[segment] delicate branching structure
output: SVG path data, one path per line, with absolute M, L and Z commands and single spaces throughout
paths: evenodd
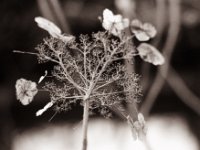
M 53 69 L 52 74 L 62 85 L 56 86 L 55 82 L 50 83 L 46 83 L 45 89 L 49 91 L 51 96 L 51 101 L 61 110 L 67 110 L 72 103 L 75 103 L 79 100 L 83 100 L 80 102 L 89 101 L 89 107 L 91 110 L 100 109 L 111 108 L 118 105 L 122 105 L 122 103 L 127 102 L 126 96 L 131 96 L 133 101 L 138 101 L 138 98 L 141 93 L 141 89 L 138 83 L 139 76 L 135 74 L 128 74 L 122 60 L 130 58 L 135 54 L 135 51 L 127 51 L 128 42 L 130 42 L 130 38 L 124 38 L 123 40 L 113 39 L 108 33 L 104 32 L 93 33 L 92 37 L 85 35 L 81 35 L 79 42 L 73 41 L 66 43 L 60 40 L 53 38 L 46 39 L 36 48 L 38 51 L 38 56 L 39 62 L 43 62 L 50 61 L 56 64 Z
M 57 87 L 56 82 L 46 83 L 45 90 L 49 91 L 51 100 L 55 106 L 57 111 L 67 111 L 73 103 L 79 101 L 87 108 L 86 112 L 88 117 L 88 110 L 99 111 L 103 115 L 107 116 L 113 107 L 117 107 L 121 112 L 121 107 L 124 102 L 131 102 L 125 97 L 129 96 L 134 102 L 138 101 L 138 98 L 141 94 L 141 88 L 138 83 L 139 79 L 139 76 L 135 74 L 128 74 L 122 60 L 125 59 L 130 59 L 135 54 L 135 50 L 129 51 L 128 47 L 131 38 L 124 37 L 122 40 L 111 38 L 111 35 L 106 32 L 93 33 L 92 37 L 85 35 L 81 35 L 78 42 L 73 40 L 67 43 L 54 38 L 48 38 L 36 48 L 38 51 L 38 56 L 39 62 L 45 62 L 50 61 L 55 63 L 55 65 L 51 75 L 61 83 Z
M 131 24 L 129 23 L 129 19 L 124 18 L 120 15 L 115 15 L 109 10 L 105 8 L 103 15 L 102 26 L 107 30 L 102 32 L 92 33 L 92 35 L 81 35 L 76 40 L 74 36 L 62 34 L 60 29 L 56 25 L 42 17 L 36 17 L 35 20 L 38 24 L 39 27 L 49 32 L 51 36 L 50 38 L 45 38 L 42 43 L 36 47 L 37 53 L 28 53 L 38 56 L 39 63 L 51 62 L 55 64 L 50 76 L 53 77 L 51 82 L 46 82 L 43 88 L 50 93 L 50 102 L 42 109 L 35 114 L 38 116 L 54 105 L 56 112 L 65 111 L 69 110 L 74 103 L 79 103 L 84 106 L 83 119 L 83 144 L 82 149 L 87 150 L 87 129 L 88 125 L 89 111 L 97 112 L 108 118 L 113 111 L 123 116 L 131 126 L 134 137 L 134 139 L 141 138 L 146 131 L 145 123 L 142 113 L 135 114 L 139 117 L 135 122 L 125 110 L 126 103 L 135 103 L 140 100 L 141 90 L 139 83 L 139 75 L 129 72 L 125 66 L 124 60 L 131 61 L 133 57 L 139 55 L 142 59 L 155 65 L 161 65 L 164 63 L 164 59 L 157 49 L 150 45 L 142 43 L 137 48 L 133 47 L 132 39 L 135 37 L 139 40 L 146 41 L 155 36 L 156 32 L 154 27 L 148 23 L 143 24 L 137 20 L 133 20 Z M 129 27 L 133 34 L 134 35 L 125 35 L 124 29 Z M 39 79 L 38 84 L 47 76 L 47 70 L 44 75 Z

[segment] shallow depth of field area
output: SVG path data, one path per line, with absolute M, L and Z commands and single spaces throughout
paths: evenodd
M 40 0 L 32 1 L 2 0 L 0 4 L 1 15 L 0 30 L 1 34 L 0 41 L 0 69 L 0 118 L 0 149 L 5 150 L 88 150 L 130 150 L 134 149 L 141 150 L 199 150 L 200 146 L 200 92 L 199 79 L 200 71 L 199 53 L 200 47 L 200 2 L 196 0 L 112 0 L 108 1 L 86 0 Z

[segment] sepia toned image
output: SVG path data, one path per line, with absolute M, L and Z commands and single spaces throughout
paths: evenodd
M 0 121 L 0 150 L 170 150 L 200 150 L 200 59 L 200 0 L 194 0 L 59 0 L 2 0 L 0 4 L 2 17 L 0 23 L 1 43 L 0 52 Z

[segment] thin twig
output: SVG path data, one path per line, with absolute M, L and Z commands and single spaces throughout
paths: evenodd
M 71 77 L 68 73 L 61 59 L 59 59 L 59 64 L 62 68 L 64 71 L 65 76 L 68 81 L 75 87 L 76 87 L 76 88 L 79 92 L 81 95 L 83 91 L 84 93 L 85 91 L 83 87 L 78 85 Z
M 90 97 L 103 96 L 108 95 L 112 95 L 124 93 L 131 92 L 131 90 L 121 90 L 123 91 L 112 92 L 108 93 L 104 93 L 100 94 L 92 95 Z
M 110 55 L 104 64 L 99 72 L 97 77 L 94 82 L 93 87 L 95 87 L 98 81 L 102 74 L 105 70 L 107 66 L 110 62 L 111 61 L 113 56 L 120 47 L 128 41 L 132 39 L 133 37 L 134 36 L 130 36 L 129 38 L 119 44 L 118 47 L 115 48 Z M 97 73 L 97 69 L 96 68 L 95 75 Z M 99 66 L 98 64 L 97 68 Z
M 118 79 L 113 79 L 101 85 L 94 89 L 94 92 L 97 91 L 97 90 L 102 88 L 120 79 L 121 78 L 116 78 Z
M 38 53 L 28 52 L 26 52 L 18 50 L 13 50 L 14 54 L 15 53 L 28 54 L 34 55 L 38 56 Z

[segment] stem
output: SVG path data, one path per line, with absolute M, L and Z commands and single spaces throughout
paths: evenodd
M 26 52 L 18 50 L 13 50 L 14 53 L 20 53 L 25 54 L 29 54 L 38 56 L 38 53 Z
M 87 137 L 87 132 L 88 126 L 89 112 L 89 103 L 88 99 L 85 99 L 84 101 L 84 105 L 83 120 L 83 126 L 82 124 L 83 128 L 83 132 L 82 145 L 82 150 L 87 150 L 87 142 L 88 144 Z
M 182 101 L 183 102 L 189 107 L 193 110 L 199 115 L 200 115 L 200 100 L 187 86 L 181 78 L 173 68 L 172 67 L 170 73 L 166 79 L 166 80 L 171 87 L 177 95 Z
M 92 85 L 95 83 L 90 82 L 90 86 L 84 98 L 83 99 L 84 106 L 83 119 L 83 123 L 82 128 L 83 126 L 83 131 L 82 146 L 82 150 L 87 150 L 87 142 L 88 144 L 87 137 L 88 122 L 89 116 L 89 99 L 92 92 L 94 86 Z

